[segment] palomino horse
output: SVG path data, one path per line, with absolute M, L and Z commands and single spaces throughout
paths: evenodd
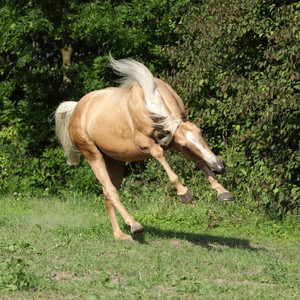
M 110 218 L 115 238 L 124 240 L 132 238 L 121 231 L 116 217 L 115 208 L 117 209 L 131 229 L 132 234 L 141 232 L 145 229 L 129 214 L 119 200 L 117 190 L 122 182 L 125 162 L 137 161 L 152 157 L 158 160 L 164 168 L 168 175 L 171 183 L 176 187 L 178 195 L 183 203 L 188 203 L 192 201 L 193 195 L 180 181 L 178 177 L 172 170 L 165 159 L 164 152 L 169 149 L 174 149 L 179 151 L 194 162 L 207 176 L 212 186 L 217 192 L 218 201 L 234 200 L 230 194 L 214 176 L 213 171 L 223 174 L 225 170 L 225 165 L 211 150 L 202 134 L 201 129 L 187 120 L 186 111 L 182 100 L 170 86 L 161 80 L 153 77 L 152 73 L 142 64 L 131 59 L 115 60 L 111 57 L 110 62 L 115 72 L 122 76 L 122 83 L 119 88 L 108 88 L 92 92 L 83 97 L 79 102 L 64 102 L 58 108 L 55 114 L 57 135 L 64 149 L 70 165 L 78 164 L 80 153 L 87 159 L 97 178 L 102 184 L 105 202 Z

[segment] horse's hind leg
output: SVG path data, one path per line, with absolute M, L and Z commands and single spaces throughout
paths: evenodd
M 132 238 L 128 235 L 124 234 L 121 230 L 119 226 L 115 210 L 115 208 L 112 202 L 109 198 L 107 194 L 107 193 L 104 192 L 105 205 L 110 217 L 111 222 L 113 231 L 115 238 L 125 240 L 131 240 Z M 110 177 L 110 179 L 115 188 L 118 189 L 120 188 L 123 177 L 124 169 L 124 163 L 119 163 L 118 165 L 114 164 L 114 167 L 111 162 L 110 164 L 108 158 L 105 159 L 106 168 Z
M 141 225 L 135 221 L 133 217 L 127 212 L 125 208 L 120 201 L 119 198 L 116 187 L 112 181 L 108 170 L 112 173 L 112 169 L 116 175 L 119 169 L 120 175 L 123 171 L 124 165 L 117 166 L 115 162 L 115 169 L 111 167 L 107 168 L 106 163 L 101 154 L 101 158 L 98 154 L 98 159 L 94 160 L 88 160 L 97 178 L 101 183 L 103 187 L 103 191 L 106 205 L 111 221 L 115 238 L 118 239 L 127 240 L 132 239 L 131 236 L 124 234 L 121 230 L 119 226 L 115 212 L 115 207 L 117 209 L 124 219 L 126 224 L 130 226 L 132 233 L 141 232 L 143 229 Z M 114 179 L 116 185 L 118 179 Z
M 104 156 L 106 167 L 107 170 L 111 180 L 116 189 L 119 189 L 121 185 L 123 179 L 125 162 L 116 161 L 111 158 L 107 156 Z M 131 237 L 121 232 L 117 219 L 114 206 L 107 195 L 105 194 L 104 196 L 105 200 L 105 204 L 109 214 L 114 234 L 116 238 L 121 239 L 131 239 Z M 133 220 L 134 222 L 133 224 L 129 224 L 127 225 L 131 225 L 131 233 L 138 233 L 144 231 L 144 229 L 140 224 Z
M 120 201 L 118 196 L 117 189 L 120 185 L 123 178 L 124 164 L 125 163 L 116 161 L 107 157 L 105 158 L 93 142 L 89 140 L 85 140 L 80 143 L 75 143 L 77 148 L 85 157 L 88 161 L 93 170 L 94 174 L 101 183 L 102 184 L 106 207 L 108 211 L 111 221 L 115 238 L 125 240 L 132 239 L 130 235 L 127 235 L 122 232 L 119 226 L 115 212 L 115 207 L 117 209 L 124 219 L 126 224 L 131 227 L 131 233 L 135 233 L 140 232 L 144 230 L 142 226 L 134 220 L 134 218 L 127 212 L 125 208 Z
M 115 212 L 115 207 L 117 209 L 124 219 L 126 224 L 131 227 L 131 232 L 135 233 L 143 231 L 143 227 L 138 223 L 134 219 L 126 210 L 120 201 L 119 198 L 116 187 L 112 181 L 108 169 L 107 171 L 106 163 L 101 159 L 96 160 L 89 161 L 89 162 L 98 180 L 102 183 L 105 202 L 111 221 L 114 233 L 115 238 L 118 239 L 127 240 L 132 239 L 131 236 L 124 234 L 121 230 L 119 226 Z M 114 174 L 119 170 L 120 174 L 123 170 L 124 166 L 116 166 L 115 164 L 116 169 L 109 167 L 110 171 L 114 170 Z

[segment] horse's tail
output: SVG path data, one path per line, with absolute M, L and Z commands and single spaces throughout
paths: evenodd
M 80 161 L 80 154 L 76 148 L 75 148 L 70 139 L 69 132 L 69 121 L 72 113 L 77 104 L 77 102 L 72 101 L 68 101 L 60 104 L 55 113 L 56 133 L 57 136 L 64 150 L 66 156 L 68 160 L 67 159 L 67 164 L 70 165 L 77 165 Z

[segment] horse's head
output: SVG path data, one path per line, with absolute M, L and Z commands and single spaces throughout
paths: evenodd
M 213 153 L 204 137 L 200 128 L 194 124 L 188 121 L 184 122 L 181 122 L 173 137 L 173 144 L 177 150 L 181 152 L 190 159 L 197 165 L 200 167 L 204 162 L 211 170 L 211 171 L 223 174 L 225 173 L 225 163 L 221 160 Z

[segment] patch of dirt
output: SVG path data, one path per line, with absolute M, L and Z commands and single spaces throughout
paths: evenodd
M 175 288 L 173 287 L 165 287 L 161 285 L 159 285 L 155 287 L 155 291 L 167 293 L 165 292 L 168 292 L 173 289 Z
M 70 275 L 72 274 L 63 271 L 54 273 L 52 277 L 56 280 L 59 281 L 64 282 L 69 280 L 80 281 L 80 282 L 84 281 L 88 281 L 92 280 L 96 277 L 102 276 L 103 278 L 103 271 L 95 270 L 93 270 L 87 273 L 82 276 Z M 107 278 L 109 282 L 110 282 L 116 285 L 121 285 L 121 277 L 118 275 L 120 274 L 112 274 Z
M 90 275 L 86 274 L 85 275 L 81 277 L 77 276 L 72 276 L 72 275 L 68 273 L 63 271 L 64 272 L 56 272 L 53 276 L 54 279 L 60 281 L 64 282 L 71 279 L 73 280 L 82 281 L 89 281 L 93 278 Z
M 54 264 L 55 263 L 65 263 L 63 264 L 67 263 L 67 261 L 62 259 L 55 259 L 57 260 L 52 260 Z
M 258 286 L 256 285 L 265 286 L 276 286 L 276 284 L 262 283 L 258 282 L 254 282 L 246 280 L 240 281 L 228 281 L 222 278 L 218 278 L 214 280 L 215 283 L 219 285 L 223 285 L 227 284 L 231 286 L 238 285 L 245 285 Z
M 50 300 L 57 299 L 61 299 L 61 293 L 59 293 L 52 291 L 46 291 L 48 292 L 42 291 L 44 292 L 38 291 L 30 291 L 26 292 L 26 294 L 19 292 L 14 293 L 14 295 L 8 294 L 10 295 L 1 295 L 1 300 L 11 300 L 28 299 L 41 300 L 45 300 L 49 299 Z M 83 297 L 76 295 L 72 294 L 68 292 L 68 293 L 65 295 L 70 297 L 67 299 L 80 299 Z
M 195 240 L 192 240 L 188 242 L 191 244 L 198 245 L 204 247 L 205 247 L 211 250 L 215 250 L 219 251 L 231 248 L 236 248 L 249 249 L 255 251 L 265 250 L 267 249 L 263 246 L 257 243 L 247 244 L 235 244 L 223 242 L 211 242 Z
M 176 246 L 182 245 L 180 244 L 182 243 L 178 240 L 170 240 L 169 243 Z
M 104 258 L 107 257 L 114 257 L 117 255 L 114 253 L 102 253 L 100 256 Z
M 66 272 L 55 272 L 57 273 L 53 274 L 53 278 L 59 281 L 65 281 L 71 278 L 72 278 L 72 276 Z
M 153 244 L 160 246 L 164 245 L 163 244 L 163 242 L 161 241 L 154 241 Z

